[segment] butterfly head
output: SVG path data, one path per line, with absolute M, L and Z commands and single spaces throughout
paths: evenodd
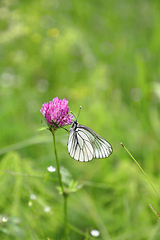
M 71 128 L 71 129 L 75 131 L 78 125 L 78 124 L 77 120 L 75 120 L 72 125 Z

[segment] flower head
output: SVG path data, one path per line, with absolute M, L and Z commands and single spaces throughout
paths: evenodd
M 58 128 L 62 127 L 66 125 L 70 125 L 72 123 L 73 115 L 69 114 L 69 112 L 68 101 L 64 98 L 61 100 L 57 99 L 59 98 L 57 97 L 53 99 L 53 100 L 43 104 L 42 108 L 40 110 L 41 112 L 44 116 L 46 120 L 46 121 L 49 126 L 50 127 L 55 130 Z

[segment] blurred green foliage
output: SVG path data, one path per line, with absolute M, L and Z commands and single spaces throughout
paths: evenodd
M 159 160 L 160 152 L 160 79 L 159 56 L 160 52 L 159 41 L 160 17 L 159 11 L 160 5 L 159 1 L 109 0 L 92 1 L 56 0 L 36 0 L 32 1 L 12 0 L 0 0 L 0 114 L 1 118 L 0 145 L 1 158 L 0 163 L 0 238 L 5 240 L 20 239 L 62 239 L 63 207 L 62 198 L 57 189 L 58 184 L 56 172 L 48 172 L 47 167 L 51 165 L 56 168 L 51 134 L 47 131 L 35 132 L 41 125 L 42 116 L 39 110 L 43 103 L 53 99 L 57 95 L 60 99 L 65 97 L 69 102 L 70 109 L 77 115 L 80 104 L 82 108 L 78 122 L 93 129 L 109 141 L 112 145 L 114 150 L 109 159 L 99 160 L 94 160 L 88 163 L 80 163 L 70 158 L 66 148 L 68 134 L 63 130 L 57 131 L 56 136 L 60 164 L 70 172 L 76 184 L 81 183 L 84 187 L 77 192 L 71 194 L 68 200 L 68 219 L 70 226 L 70 239 L 87 239 L 91 237 L 90 230 L 97 229 L 101 232 L 98 239 L 125 240 L 129 239 L 140 240 L 160 240 L 159 221 L 148 206 L 149 202 L 160 214 L 159 200 L 139 169 L 121 146 L 120 142 L 124 143 L 144 169 L 159 192 L 160 168 Z

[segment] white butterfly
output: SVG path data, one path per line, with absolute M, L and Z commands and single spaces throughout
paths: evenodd
M 95 132 L 91 129 L 83 125 L 79 125 L 77 121 L 78 120 L 74 121 L 69 131 L 69 137 L 67 145 L 70 156 L 76 160 L 83 162 L 87 162 L 92 160 L 94 158 L 105 158 L 110 156 L 113 151 L 112 147 L 109 142 Z

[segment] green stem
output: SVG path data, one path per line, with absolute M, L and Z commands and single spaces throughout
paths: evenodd
M 63 196 L 64 194 L 64 189 L 61 177 L 60 170 L 59 162 L 57 153 L 56 144 L 55 135 L 53 134 L 54 149 L 55 153 L 57 168 L 58 175 L 59 181 L 60 186 L 61 188 Z
M 68 197 L 65 193 L 64 198 L 64 233 L 66 240 L 67 238 L 67 233 L 68 235 L 67 230 L 67 197 Z
M 59 182 L 63 196 L 64 202 L 64 239 L 67 239 L 67 194 L 65 193 L 62 181 L 62 177 L 61 176 L 59 162 L 57 153 L 56 144 L 55 136 L 53 133 L 53 139 L 54 147 L 56 162 L 57 166 L 57 170 L 58 174 Z
M 134 161 L 140 169 L 145 176 L 148 181 L 154 190 L 156 194 L 158 197 L 159 199 L 160 197 L 158 193 L 153 184 L 147 175 L 139 164 L 129 151 L 123 144 L 122 142 L 121 144 L 124 148 Z
M 152 210 L 156 215 L 160 220 L 160 216 L 152 206 L 150 203 L 149 205 Z

